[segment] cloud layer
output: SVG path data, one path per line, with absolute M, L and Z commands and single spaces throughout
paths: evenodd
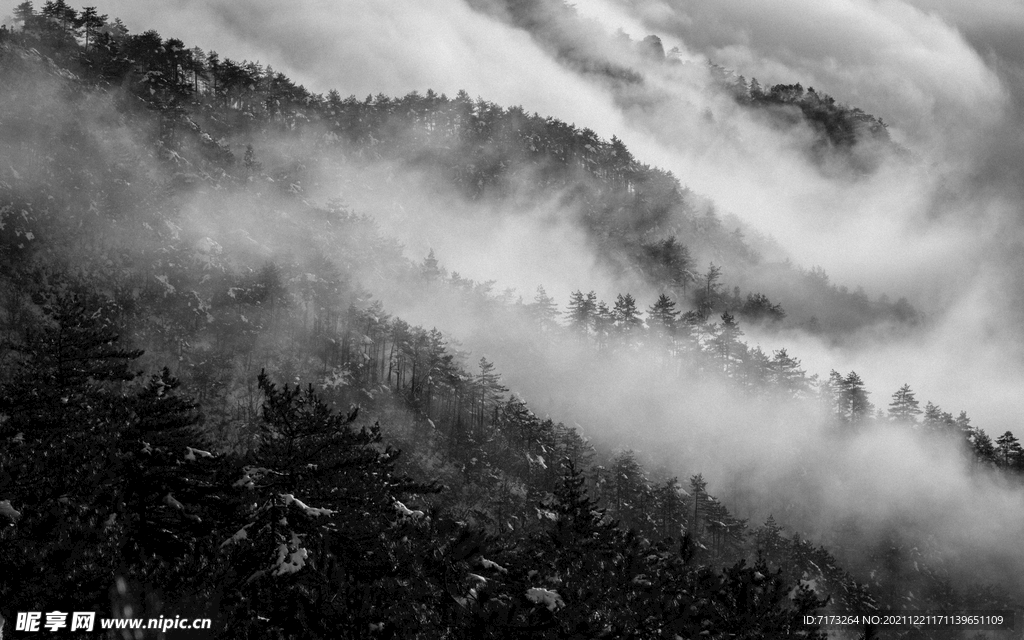
M 516 105 L 623 138 L 640 160 L 670 169 L 691 187 L 778 241 L 798 263 L 823 265 L 837 282 L 865 285 L 870 295 L 907 296 L 931 315 L 926 327 L 909 337 L 861 335 L 840 349 L 803 334 L 755 337 L 768 349 L 786 345 L 814 373 L 856 370 L 867 380 L 880 407 L 904 381 L 951 412 L 964 409 L 993 434 L 1015 428 L 1024 408 L 1021 339 L 1024 220 L 1022 209 L 1024 46 L 1015 36 L 1024 29 L 1024 10 L 1010 0 L 994 0 L 966 8 L 949 0 L 791 0 L 756 4 L 737 0 L 579 0 L 580 11 L 614 31 L 617 22 L 636 39 L 655 32 L 687 60 L 710 59 L 766 84 L 802 82 L 884 118 L 913 159 L 889 158 L 878 172 L 855 179 L 826 175 L 801 152 L 810 130 L 775 130 L 714 90 L 702 68 L 649 65 L 625 48 L 608 45 L 604 52 L 620 64 L 643 68 L 643 86 L 623 86 L 571 71 L 528 34 L 486 16 L 458 0 L 419 3 L 361 0 L 273 2 L 269 0 L 112 0 L 99 10 L 122 18 L 134 32 L 151 28 L 226 56 L 267 62 L 318 93 L 337 88 L 343 95 L 464 90 L 501 104 Z M 653 379 L 647 363 L 626 360 L 598 365 L 569 349 L 553 352 L 540 362 L 517 358 L 514 339 L 497 360 L 509 382 L 558 419 L 577 420 L 608 438 L 660 451 L 682 471 L 708 471 L 715 481 L 746 473 L 752 487 L 776 487 L 775 500 L 794 499 L 785 486 L 808 473 L 820 493 L 806 498 L 812 505 L 841 505 L 827 512 L 882 522 L 910 512 L 954 544 L 971 536 L 1020 567 L 1019 553 L 1001 542 L 1018 534 L 1024 508 L 1015 493 L 978 478 L 948 447 L 935 450 L 906 432 L 869 433 L 847 441 L 835 456 L 811 426 L 821 420 L 813 411 L 733 401 L 727 388 L 689 392 Z M 563 303 L 566 289 L 598 289 L 607 300 L 617 284 L 599 272 L 581 233 L 548 209 L 475 219 L 471 204 L 455 202 L 449 210 L 423 200 L 421 209 L 375 209 L 372 197 L 355 202 L 403 240 L 415 258 L 433 246 L 446 265 L 478 280 L 493 278 L 529 297 L 535 284 L 545 284 Z M 392 310 L 416 322 L 439 325 L 474 338 L 466 319 L 420 300 Z M 949 526 L 949 512 L 969 507 L 965 522 Z M 411 178 L 409 202 L 417 201 L 415 175 Z M 804 523 L 824 525 L 805 513 Z M 0 16 L 14 8 L 0 3 Z

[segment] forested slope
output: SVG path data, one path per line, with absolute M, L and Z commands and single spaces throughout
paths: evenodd
M 817 381 L 785 350 L 767 354 L 742 342 L 738 321 L 784 322 L 784 309 L 764 295 L 727 290 L 718 266 L 697 267 L 695 255 L 758 265 L 756 254 L 671 175 L 637 162 L 622 143 L 552 120 L 461 96 L 352 99 L 314 95 L 269 69 L 205 54 L 151 32 L 136 36 L 96 15 L 51 2 L 38 14 L 27 3 L 18 7 L 24 28 L 0 39 L 0 284 L 0 360 L 0 546 L 2 613 L 55 609 L 108 611 L 115 584 L 115 614 L 210 616 L 218 635 L 245 637 L 664 637 L 817 635 L 800 623 L 803 612 L 921 606 L 1006 607 L 1006 593 L 962 582 L 896 534 L 889 547 L 869 549 L 853 577 L 830 552 L 782 529 L 773 517 L 761 526 L 745 521 L 714 497 L 696 468 L 688 482 L 644 468 L 645 454 L 591 443 L 576 428 L 539 416 L 502 384 L 500 359 L 467 354 L 445 329 L 414 326 L 388 313 L 374 288 L 417 290 L 491 326 L 514 326 L 530 339 L 506 343 L 505 350 L 572 351 L 584 359 L 618 357 L 653 362 L 659 376 L 687 385 L 725 385 L 744 397 L 826 404 L 834 434 L 918 421 L 912 391 L 901 389 L 887 414 L 877 417 L 855 372 Z M 576 216 L 610 264 L 663 293 L 646 311 L 625 291 L 610 305 L 581 290 L 558 302 L 540 290 L 530 303 L 447 271 L 435 257 L 413 260 L 367 216 L 314 196 L 336 171 L 374 171 L 384 161 L 427 175 L 443 196 L 518 204 L 557 197 L 566 215 Z M 1017 478 L 1022 458 L 1011 433 L 998 441 L 933 406 L 916 429 L 955 439 L 980 470 Z M 866 304 L 863 323 L 903 312 L 892 306 Z

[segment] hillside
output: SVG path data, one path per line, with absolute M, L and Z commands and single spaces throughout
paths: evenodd
M 102 17 L 49 2 L 41 14 L 22 4 L 20 30 L 0 34 L 0 319 L 0 519 L 1 611 L 110 610 L 111 586 L 118 584 L 114 615 L 211 617 L 217 637 L 650 637 L 819 635 L 801 622 L 804 612 L 921 608 L 1011 609 L 1021 584 L 995 570 L 1004 558 L 978 545 L 958 547 L 968 562 L 949 561 L 952 538 L 926 540 L 927 513 L 879 536 L 851 510 L 836 526 L 813 513 L 829 499 L 827 450 L 855 452 L 866 434 L 885 432 L 906 446 L 932 448 L 935 461 L 955 450 L 981 488 L 992 482 L 1018 490 L 1023 455 L 1011 432 L 994 441 L 983 430 L 930 404 L 922 411 L 908 385 L 876 411 L 855 372 L 809 377 L 795 355 L 743 343 L 741 322 L 777 331 L 810 323 L 836 336 L 881 322 L 913 326 L 918 314 L 904 301 L 892 305 L 832 286 L 823 272 L 768 262 L 677 177 L 636 160 L 623 142 L 546 117 L 460 95 L 350 98 L 314 95 L 268 67 L 207 54 L 152 32 L 135 35 Z M 605 301 L 582 279 L 568 299 L 506 291 L 448 270 L 446 255 L 413 256 L 382 227 L 389 212 L 434 222 L 445 208 L 451 214 L 500 221 L 542 209 L 577 228 L 621 293 Z M 792 459 L 773 444 L 755 466 L 740 431 L 709 429 L 714 420 L 747 426 L 734 411 L 759 415 L 773 439 L 803 442 Z M 770 273 L 791 300 L 726 285 L 731 270 Z M 693 425 L 691 454 L 659 447 L 659 432 L 679 420 Z M 787 480 L 789 493 L 760 496 L 744 477 L 752 471 Z M 670 422 L 644 400 L 687 396 Z

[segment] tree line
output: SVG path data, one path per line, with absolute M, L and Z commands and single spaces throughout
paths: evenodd
M 0 188 L 3 299 L 0 392 L 0 503 L 5 509 L 2 592 L 11 610 L 75 607 L 108 610 L 111 584 L 118 588 L 120 612 L 210 611 L 226 634 L 346 637 L 512 637 L 529 631 L 556 637 L 661 637 L 795 632 L 799 613 L 822 607 L 821 594 L 850 594 L 859 607 L 875 602 L 868 590 L 799 536 L 784 536 L 773 520 L 752 530 L 712 496 L 699 474 L 687 483 L 648 474 L 636 453 L 597 451 L 573 428 L 539 417 L 504 388 L 493 361 L 466 356 L 450 336 L 391 317 L 356 280 L 363 267 L 409 281 L 441 280 L 491 307 L 499 304 L 488 287 L 442 271 L 436 263 L 413 264 L 365 218 L 340 207 L 304 204 L 285 181 L 269 183 L 256 158 L 237 164 L 227 146 L 191 128 L 154 85 L 149 109 L 124 111 L 150 132 L 151 156 L 124 160 L 94 142 L 106 130 L 83 128 L 89 116 L 68 91 L 71 117 L 52 117 L 47 104 L 17 123 L 0 113 L 5 134 L 19 127 L 42 133 L 16 143 L 32 153 L 5 171 Z M 637 300 L 624 293 L 610 306 L 578 290 L 569 301 L 566 326 L 546 294 L 513 309 L 535 319 L 542 335 L 559 332 L 601 350 L 665 348 L 664 362 L 759 389 L 758 372 L 784 393 L 816 394 L 798 361 L 779 351 L 757 365 L 733 315 L 748 303 L 769 320 L 783 311 L 766 298 L 726 292 L 715 269 L 696 275 L 680 244 L 673 240 L 648 243 L 639 252 L 677 284 L 642 315 Z M 223 192 L 238 198 L 250 215 L 251 230 L 225 228 L 209 236 L 188 224 L 179 197 Z M 46 77 L 51 67 L 12 54 L 4 42 L 4 86 L 20 89 L 16 76 Z M 100 52 L 103 35 L 92 34 L 88 44 L 66 41 L 54 56 Z M 185 82 L 188 75 L 148 68 L 140 83 Z M 211 104 L 218 117 L 258 105 L 220 98 Z M 261 247 L 261 231 L 303 251 Z M 826 586 L 818 592 L 807 585 L 819 575 Z M 167 131 L 185 126 L 176 146 Z M 170 55 L 162 39 L 155 56 Z M 34 38 L 33 26 L 14 38 Z

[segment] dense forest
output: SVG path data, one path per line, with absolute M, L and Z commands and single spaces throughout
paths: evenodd
M 635 367 L 680 390 L 723 389 L 749 402 L 804 407 L 826 417 L 817 428 L 830 443 L 886 429 L 954 447 L 976 475 L 1020 489 L 1024 452 L 1011 431 L 993 438 L 968 418 L 919 401 L 908 383 L 874 404 L 857 372 L 808 375 L 797 355 L 745 343 L 743 326 L 774 332 L 790 326 L 832 335 L 872 325 L 912 326 L 923 318 L 905 299 L 893 304 L 831 284 L 825 272 L 769 260 L 675 176 L 636 159 L 621 140 L 462 94 L 351 97 L 313 94 L 266 65 L 224 58 L 151 31 L 133 35 L 119 20 L 55 0 L 17 6 L 15 28 L 0 30 L 0 562 L 0 614 L 10 622 L 22 611 L 95 611 L 110 617 L 209 617 L 216 637 L 470 638 L 923 637 L 869 627 L 829 630 L 804 622 L 804 614 L 923 610 L 1010 610 L 1020 603 L 1020 584 L 973 576 L 907 523 L 881 538 L 857 535 L 858 522 L 846 522 L 826 541 L 800 533 L 810 505 L 792 504 L 755 523 L 741 516 L 696 467 L 683 476 L 643 449 L 540 414 L 502 378 L 503 356 L 536 363 L 538 385 L 562 373 L 543 369 L 544 354 L 556 353 L 579 368 Z M 379 191 L 379 176 L 417 176 L 429 198 L 492 206 L 490 215 L 556 203 L 558 212 L 580 227 L 606 267 L 636 288 L 606 301 L 586 286 L 558 301 L 541 286 L 527 297 L 446 269 L 444 255 L 412 256 L 355 204 L 378 198 L 381 208 L 413 207 L 423 191 Z M 821 126 L 823 148 L 854 147 L 860 136 L 888 144 L 882 121 L 797 85 L 767 89 L 726 78 L 740 102 L 782 119 L 798 111 Z M 480 327 L 476 337 L 402 320 L 382 302 L 425 298 Z M 731 270 L 772 272 L 792 301 L 726 283 Z M 349 185 L 349 201 L 319 198 L 335 180 Z

